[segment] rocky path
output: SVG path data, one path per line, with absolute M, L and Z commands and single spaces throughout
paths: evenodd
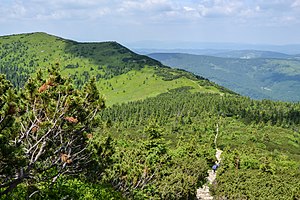
M 216 178 L 216 173 L 212 170 L 208 170 L 208 177 L 206 177 L 207 179 L 207 183 L 200 188 L 197 189 L 197 193 L 196 196 L 198 200 L 212 200 L 213 198 L 214 197 L 210 195 L 210 193 L 209 189 L 208 184 L 212 184 Z M 222 150 L 216 148 L 216 156 L 217 162 L 216 160 L 215 164 L 220 164 L 221 160 L 221 158 Z M 217 135 L 216 133 L 214 144 L 215 142 L 215 146 L 217 146 L 217 139 L 219 130 L 217 125 Z
M 207 184 L 203 185 L 203 187 L 197 189 L 197 195 L 196 193 L 197 199 L 202 200 L 212 200 L 213 198 L 210 194 L 210 193 L 209 189 L 208 184 L 212 184 L 216 178 L 216 173 L 212 170 L 208 170 L 208 177 L 206 177 L 208 181 Z M 221 158 L 222 151 L 219 149 L 217 149 L 216 154 L 217 161 L 214 163 L 219 164 L 221 160 L 220 156 Z

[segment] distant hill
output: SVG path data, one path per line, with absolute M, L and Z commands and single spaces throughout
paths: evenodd
M 212 55 L 216 54 L 229 52 L 233 50 L 227 49 L 155 49 L 139 48 L 135 48 L 137 49 L 132 49 L 136 52 L 143 55 L 146 55 L 154 53 L 182 53 L 200 55 Z
M 172 69 L 163 65 L 159 62 L 146 56 L 136 54 L 127 48 L 115 42 L 82 43 L 65 39 L 44 33 L 43 32 L 5 36 L 0 37 L 0 73 L 4 73 L 11 82 L 17 87 L 22 87 L 24 83 L 37 69 L 46 70 L 48 65 L 49 66 L 59 63 L 63 74 L 71 76 L 77 86 L 80 87 L 92 76 L 96 77 L 98 86 L 105 95 L 108 100 L 108 104 L 120 103 L 130 101 L 142 99 L 160 94 L 172 89 L 183 87 L 191 87 L 192 90 L 197 91 L 217 93 L 229 92 L 229 91 L 201 77 L 185 71 Z
M 269 51 L 249 50 L 236 50 L 234 51 L 230 51 L 218 53 L 211 54 L 211 56 L 221 57 L 228 58 L 238 58 L 245 59 L 262 58 L 278 58 L 282 59 L 293 58 L 293 56 L 291 55 L 281 53 L 277 52 Z
M 236 50 L 248 50 L 246 49 L 252 50 L 269 51 L 278 52 L 286 54 L 291 54 L 291 55 L 300 53 L 300 44 L 275 45 L 261 44 L 234 43 L 211 42 L 205 42 L 185 41 L 187 42 L 181 41 L 137 41 L 139 42 L 127 43 L 126 45 L 133 49 L 150 49 L 173 50 L 175 49 L 180 50 L 194 50 L 194 52 L 187 52 L 177 51 L 177 53 L 189 53 L 198 54 L 197 51 L 208 50 L 218 50 L 218 51 L 222 50 L 226 51 L 231 50 L 229 51 Z M 164 50 L 160 52 L 165 52 Z
M 291 59 L 300 59 L 298 54 L 289 54 L 273 51 L 254 50 L 250 49 L 241 50 L 223 49 L 154 49 L 140 48 L 136 48 L 138 49 L 134 49 L 134 51 L 140 53 L 138 54 L 146 55 L 156 53 L 181 53 L 185 54 L 202 55 L 219 57 L 228 58 L 239 58 L 243 59 L 262 58 L 270 58 Z
M 300 101 L 300 61 L 296 59 L 262 58 L 243 59 L 237 58 L 224 58 L 211 56 L 207 56 L 173 53 L 156 53 L 154 54 L 149 54 L 149 56 L 160 61 L 164 64 L 170 66 L 184 69 L 205 77 L 213 81 L 238 93 L 257 99 L 262 99 L 264 98 L 276 100 L 291 101 Z M 276 56 L 283 55 L 285 54 L 276 54 Z M 274 55 L 273 53 L 269 53 L 269 55 Z

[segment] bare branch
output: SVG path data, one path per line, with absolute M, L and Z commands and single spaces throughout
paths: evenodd
M 46 145 L 46 141 L 45 140 L 42 144 L 38 153 L 35 157 L 34 162 L 35 163 L 39 157 L 40 157 Z

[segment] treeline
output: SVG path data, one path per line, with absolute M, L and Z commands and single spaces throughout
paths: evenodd
M 300 103 L 294 103 L 276 102 L 268 100 L 257 101 L 246 97 L 231 95 L 227 95 L 223 96 L 219 94 L 196 93 L 192 94 L 187 90 L 191 89 L 186 87 L 172 90 L 168 93 L 162 94 L 154 98 L 149 98 L 143 101 L 138 101 L 120 105 L 114 105 L 101 113 L 103 120 L 111 120 L 129 125 L 145 124 L 146 121 L 150 118 L 154 118 L 161 124 L 167 123 L 170 119 L 174 118 L 177 120 L 185 121 L 196 117 L 198 118 L 210 116 L 233 117 L 241 120 L 245 123 L 261 123 L 282 126 L 287 126 L 287 127 L 300 124 Z

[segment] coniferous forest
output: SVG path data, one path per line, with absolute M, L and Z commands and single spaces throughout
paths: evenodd
M 44 52 L 51 49 L 50 45 L 57 47 L 55 43 L 48 45 L 36 41 L 34 49 L 30 44 L 21 54 L 12 54 L 23 48 L 12 49 L 2 44 L 0 68 L 5 75 L 0 74 L 0 199 L 196 199 L 196 189 L 207 183 L 208 172 L 216 160 L 216 148 L 222 149 L 221 162 L 216 174 L 216 180 L 209 186 L 211 194 L 216 199 L 300 199 L 300 104 L 266 100 L 255 100 L 241 96 L 206 79 L 181 70 L 169 68 L 152 59 L 135 54 L 115 43 L 101 44 L 101 53 L 96 44 L 81 44 L 66 40 L 67 46 L 63 51 L 56 50 L 53 57 L 44 55 L 40 57 L 34 52 L 43 45 Z M 50 38 L 40 33 L 34 37 L 28 35 L 14 36 L 0 39 L 10 41 L 14 37 L 32 37 L 27 44 L 40 37 Z M 24 54 L 33 56 L 32 66 Z M 57 39 L 59 45 L 63 45 L 64 39 Z M 139 98 L 132 97 L 138 93 Z

